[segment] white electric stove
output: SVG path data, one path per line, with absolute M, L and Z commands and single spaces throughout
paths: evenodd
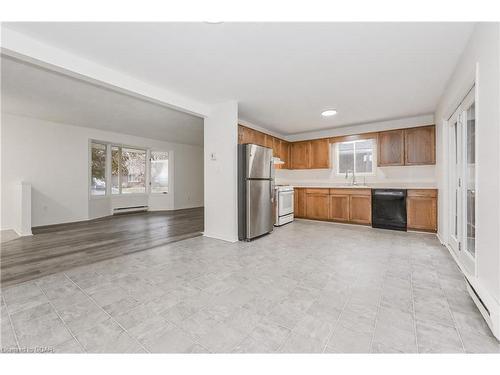
M 286 185 L 277 185 L 275 188 L 276 195 L 275 193 L 275 226 L 280 226 L 288 223 L 294 221 L 294 190 L 292 186 Z

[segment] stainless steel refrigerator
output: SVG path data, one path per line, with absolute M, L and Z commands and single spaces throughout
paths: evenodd
M 248 241 L 273 231 L 274 225 L 274 168 L 272 156 L 272 149 L 254 144 L 244 144 L 238 146 L 238 219 L 239 239 Z

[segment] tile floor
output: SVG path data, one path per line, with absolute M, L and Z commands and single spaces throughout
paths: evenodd
M 251 243 L 230 243 L 199 237 L 71 270 L 3 289 L 1 307 L 1 344 L 4 351 L 10 348 L 64 352 L 178 352 L 197 353 L 215 352 L 367 353 L 500 352 L 500 345 L 492 335 L 466 291 L 464 281 L 451 257 L 434 235 L 396 232 L 321 222 L 297 221 Z

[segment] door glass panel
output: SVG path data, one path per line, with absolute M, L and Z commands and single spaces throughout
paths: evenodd
M 106 194 L 106 145 L 98 143 L 92 143 L 91 146 L 91 195 L 95 195 L 97 196 Z
M 453 143 L 455 151 L 454 170 L 455 180 L 454 197 L 455 195 L 453 211 L 454 213 L 453 230 L 454 238 L 458 239 L 458 222 L 459 186 L 460 166 L 458 152 L 459 148 L 458 129 L 458 124 L 459 123 L 455 122 L 453 127 L 454 133 L 454 141 Z
M 168 193 L 168 152 L 163 152 L 151 151 L 151 193 Z
M 466 138 L 466 215 L 466 232 L 467 236 L 466 241 L 466 250 L 473 256 L 475 256 L 475 105 L 474 103 L 467 109 Z
M 117 146 L 112 146 L 111 150 L 112 162 L 111 173 L 111 190 L 112 194 L 120 194 L 119 178 L 120 162 L 120 148 Z
M 144 150 L 140 150 L 127 148 L 121 148 L 121 162 L 120 167 L 121 171 L 121 184 L 122 194 L 137 193 L 146 193 L 145 184 L 146 158 L 146 153 Z

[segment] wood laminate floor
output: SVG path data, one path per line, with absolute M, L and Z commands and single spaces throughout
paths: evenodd
M 173 211 L 150 212 L 113 216 L 90 221 L 38 228 L 33 230 L 34 235 L 29 237 L 22 237 L 2 244 L 0 253 L 1 283 L 2 288 L 10 285 L 67 270 L 74 267 L 90 264 L 100 261 L 148 249 L 169 243 L 200 235 L 203 230 L 204 214 L 203 208 L 195 208 Z

